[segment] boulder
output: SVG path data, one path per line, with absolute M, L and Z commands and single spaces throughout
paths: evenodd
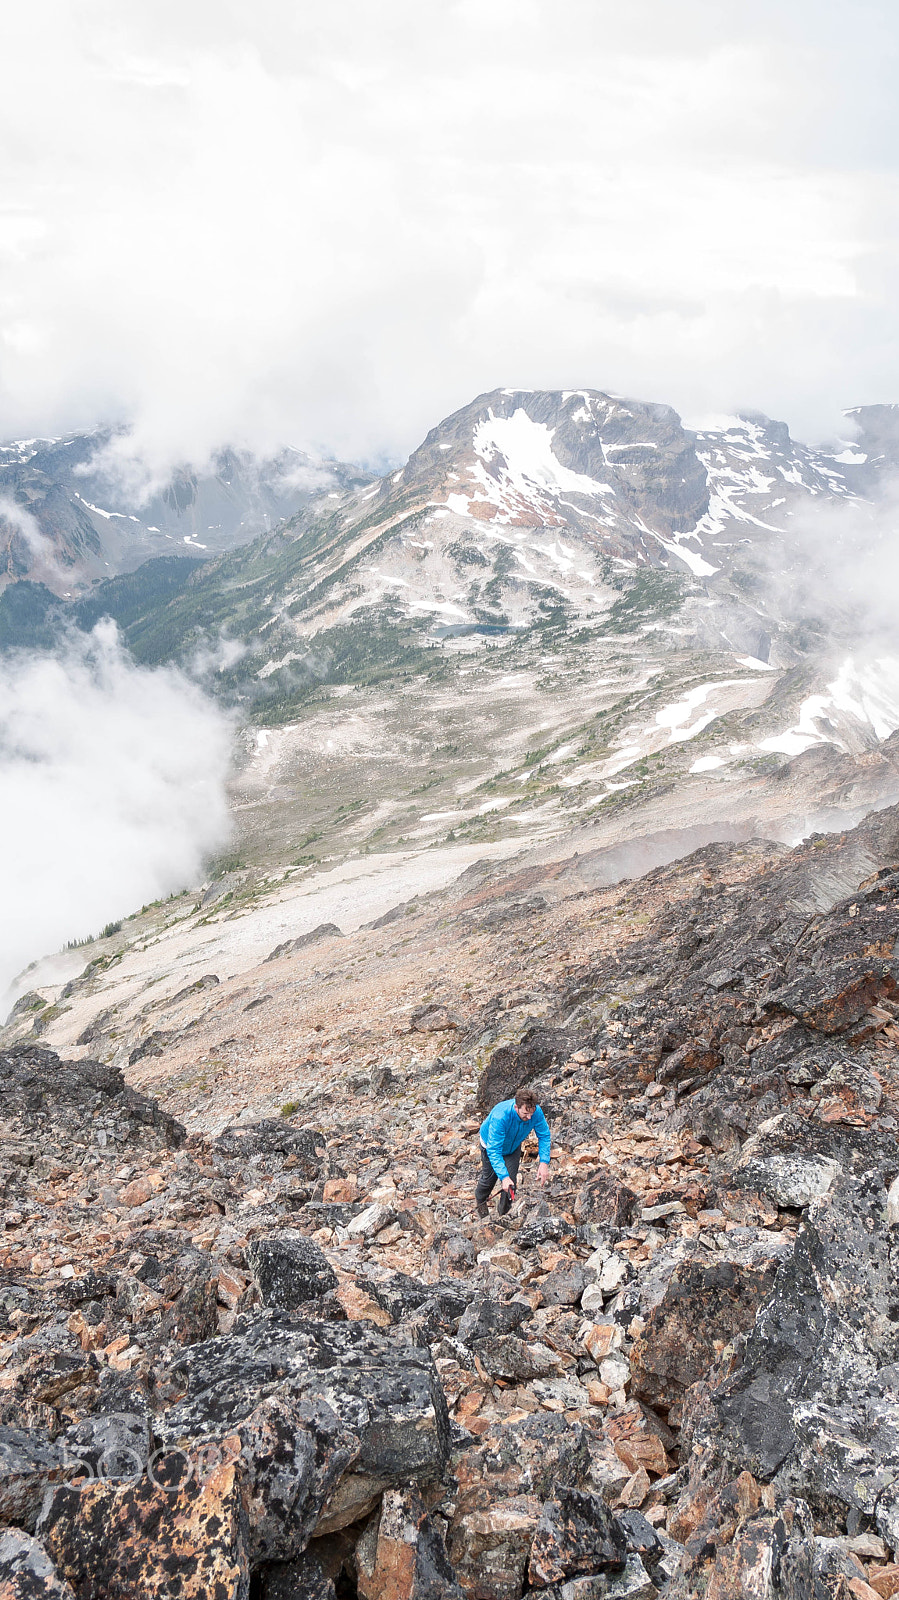
M 361 1211 L 347 1223 L 346 1233 L 349 1238 L 369 1239 L 396 1220 L 396 1212 L 383 1202 L 375 1201 Z
M 0 1528 L 0 1600 L 75 1600 L 74 1593 L 69 1583 L 59 1575 L 42 1544 L 18 1528 Z
M 705 1541 L 696 1560 L 686 1564 L 664 1591 L 666 1600 L 772 1600 L 809 1600 L 835 1592 L 816 1585 L 814 1525 L 806 1505 L 789 1501 L 777 1512 L 753 1516 L 737 1528 L 731 1539 Z
M 39 1520 L 39 1537 L 60 1574 L 78 1595 L 94 1595 L 109 1600 L 210 1600 L 246 1600 L 250 1580 L 245 1521 L 237 1460 L 222 1461 L 204 1476 L 183 1472 L 183 1460 L 170 1459 L 165 1466 L 126 1485 L 96 1481 L 77 1487 L 64 1485 L 49 1492 Z
M 22 1044 L 0 1054 L 0 1097 L 8 1138 L 18 1128 L 26 1130 L 33 1147 L 59 1139 L 68 1151 L 83 1146 L 105 1147 L 179 1147 L 185 1143 L 186 1130 L 152 1100 L 126 1085 L 120 1069 L 87 1059 L 64 1062 L 52 1051 Z
M 179 1255 L 169 1271 L 159 1281 L 160 1290 L 171 1302 L 163 1313 L 159 1328 L 163 1340 L 186 1345 L 204 1340 L 216 1334 L 218 1320 L 218 1273 L 212 1258 L 205 1252 L 188 1250 Z
M 239 1315 L 230 1336 L 191 1347 L 165 1375 L 165 1383 L 187 1391 L 182 1399 L 154 1422 L 154 1431 L 163 1447 L 191 1450 L 196 1442 L 252 1435 L 258 1426 L 273 1441 L 273 1465 L 259 1476 L 251 1538 L 262 1539 L 263 1517 L 282 1517 L 277 1461 L 283 1457 L 288 1478 L 304 1462 L 301 1497 L 289 1486 L 291 1524 L 302 1541 L 307 1528 L 320 1534 L 342 1528 L 370 1511 L 385 1488 L 439 1477 L 449 1450 L 449 1422 L 445 1399 L 429 1352 L 362 1322 L 333 1322 L 295 1318 L 281 1311 Z
M 234 1161 L 244 1165 L 256 1156 L 294 1158 L 295 1175 L 304 1178 L 317 1177 L 325 1155 L 324 1136 L 316 1129 L 306 1127 L 296 1128 L 286 1118 L 267 1118 L 252 1123 L 231 1125 L 223 1130 L 213 1142 L 213 1151 L 227 1161 Z
M 454 1328 L 468 1308 L 471 1298 L 471 1290 L 454 1280 L 428 1283 L 403 1273 L 393 1273 L 386 1279 L 378 1281 L 366 1281 L 364 1286 L 378 1305 L 387 1312 L 394 1324 L 405 1324 L 414 1321 L 435 1330 Z
M 709 1468 L 716 1460 L 732 1471 L 745 1469 L 832 1513 L 835 1504 L 873 1518 L 890 1547 L 899 1545 L 899 1309 L 895 1290 L 894 1236 L 886 1221 L 886 1191 L 879 1171 L 856 1178 L 843 1174 L 826 1195 L 811 1205 L 791 1255 L 778 1271 L 772 1295 L 739 1350 L 735 1370 L 717 1385 L 700 1407 L 690 1431 Z
M 64 1447 L 52 1440 L 49 1434 L 40 1430 L 0 1427 L 0 1522 L 16 1523 L 33 1532 L 46 1488 L 75 1475 L 79 1467 L 66 1454 Z
M 458 1489 L 448 1536 L 448 1552 L 463 1592 L 480 1600 L 494 1600 L 494 1596 L 517 1600 L 523 1586 L 530 1548 L 543 1502 L 551 1498 L 559 1481 L 573 1486 L 597 1487 L 587 1482 L 596 1460 L 607 1448 L 585 1428 L 564 1418 L 564 1414 L 543 1412 L 513 1422 L 492 1424 L 474 1445 L 459 1452 L 452 1461 Z
M 883 1092 L 878 1078 L 858 1062 L 843 1058 L 836 1062 L 809 1088 L 809 1098 L 820 1107 L 819 1114 L 829 1120 L 837 1120 L 838 1114 L 861 1121 L 877 1112 L 882 1102 Z
M 324 923 L 317 926 L 307 933 L 282 942 L 273 949 L 264 960 L 270 962 L 295 953 L 320 941 L 329 938 L 343 938 L 342 932 L 336 924 L 330 923 Z
M 316 1554 L 309 1549 L 293 1562 L 268 1564 L 258 1569 L 253 1580 L 258 1584 L 259 1600 L 336 1600 L 336 1590 L 333 1580 L 324 1570 Z
M 594 1223 L 624 1229 L 630 1225 L 638 1202 L 638 1196 L 625 1185 L 618 1182 L 606 1173 L 600 1173 L 576 1195 L 574 1206 L 574 1218 L 579 1224 Z
M 827 1156 L 809 1156 L 796 1152 L 763 1154 L 759 1140 L 750 1140 L 743 1148 L 741 1164 L 735 1169 L 734 1177 L 743 1180 L 747 1186 L 767 1195 L 779 1208 L 802 1209 L 827 1193 L 842 1169 L 838 1162 Z
M 623 1569 L 617 1573 L 604 1573 L 572 1578 L 539 1591 L 542 1600 L 656 1600 L 658 1591 L 637 1554 L 628 1553 Z
M 410 1017 L 410 1030 L 424 1032 L 435 1032 L 457 1030 L 462 1027 L 461 1019 L 446 1006 L 435 1002 L 415 1007 Z
M 475 1297 L 465 1310 L 458 1324 L 457 1337 L 464 1344 L 475 1347 L 481 1340 L 513 1332 L 532 1315 L 531 1307 L 526 1301 L 519 1299 L 501 1301 L 489 1296 L 480 1295 Z
M 617 1525 L 624 1535 L 628 1552 L 639 1556 L 648 1573 L 660 1583 L 670 1574 L 672 1549 L 680 1555 L 682 1547 L 676 1546 L 665 1534 L 660 1534 L 639 1510 L 619 1509 L 616 1514 Z
M 543 1587 L 580 1574 L 619 1571 L 624 1568 L 627 1551 L 626 1536 L 602 1498 L 588 1491 L 559 1486 L 553 1499 L 544 1504 L 536 1527 L 528 1565 L 528 1580 L 533 1587 Z
M 322 1508 L 347 1469 L 358 1457 L 358 1438 L 342 1424 L 325 1400 L 284 1395 L 268 1395 L 234 1430 L 239 1441 L 243 1492 L 248 1516 L 248 1550 L 253 1564 L 290 1559 L 304 1550 L 321 1516 Z
M 516 1235 L 516 1247 L 522 1251 L 534 1248 L 542 1244 L 574 1238 L 576 1230 L 565 1218 L 548 1215 L 535 1217 L 521 1225 Z
M 531 1547 L 539 1518 L 540 1501 L 525 1494 L 513 1493 L 499 1502 L 486 1505 L 452 1521 L 448 1547 L 449 1557 L 466 1600 L 520 1600 Z
M 448 1558 L 443 1538 L 436 1524 L 429 1516 L 419 1493 L 415 1488 L 388 1490 L 384 1495 L 376 1525 L 357 1547 L 357 1583 L 360 1600 L 462 1600 L 462 1593 Z
M 564 1029 L 530 1024 L 517 1039 L 500 1042 L 489 1053 L 479 1079 L 477 1094 L 477 1108 L 483 1114 L 498 1102 L 513 1096 L 519 1087 L 532 1081 L 556 1062 L 567 1060 L 575 1043 L 574 1037 Z
M 142 1397 L 132 1395 L 128 1400 L 135 1408 L 129 1411 L 112 1410 L 117 1398 L 107 1391 L 103 1402 L 110 1410 L 103 1409 L 83 1419 L 69 1428 L 65 1437 L 65 1447 L 69 1458 L 80 1465 L 89 1477 L 101 1477 L 105 1479 L 133 1478 L 145 1470 L 152 1452 L 152 1447 L 148 1417 L 141 1403 Z
M 460 1233 L 454 1232 L 447 1237 L 440 1248 L 440 1257 L 445 1268 L 452 1272 L 466 1273 L 475 1265 L 477 1252 L 472 1242 Z
M 780 1114 L 763 1122 L 730 1164 L 734 1183 L 768 1194 L 779 1206 L 803 1208 L 827 1193 L 841 1171 L 860 1172 L 880 1164 L 892 1174 L 899 1169 L 899 1147 L 891 1136 L 869 1130 L 807 1119 L 794 1112 Z
M 561 1364 L 557 1355 L 545 1345 L 537 1341 L 526 1342 L 514 1334 L 487 1337 L 478 1341 L 476 1347 L 477 1358 L 486 1372 L 492 1377 L 511 1382 L 526 1382 L 558 1373 Z
M 687 1042 L 663 1058 L 655 1070 L 655 1080 L 660 1083 L 682 1083 L 686 1078 L 705 1077 L 721 1064 L 721 1052 L 706 1038 L 698 1037 Z
M 615 1251 L 607 1256 L 599 1270 L 595 1287 L 605 1296 L 613 1294 L 634 1275 L 631 1263 Z M 589 1291 L 585 1291 L 582 1302 L 586 1310 Z
M 545 1305 L 577 1305 L 586 1286 L 586 1274 L 578 1262 L 572 1261 L 558 1264 L 540 1282 L 540 1289 Z
M 631 1352 L 632 1394 L 652 1405 L 677 1414 L 684 1392 L 710 1369 L 721 1348 L 753 1325 L 758 1309 L 772 1293 L 775 1275 L 773 1269 L 738 1268 L 729 1262 L 688 1261 L 681 1264 L 672 1274 L 659 1304 L 650 1312 L 646 1327 Z
M 860 1020 L 877 1003 L 885 998 L 894 999 L 898 991 L 891 960 L 860 956 L 851 960 L 828 962 L 818 969 L 806 970 L 782 987 L 766 995 L 762 1002 L 765 1009 L 785 1011 L 810 1028 L 827 1035 L 841 1032 Z
M 318 1244 L 298 1232 L 286 1230 L 278 1234 L 252 1239 L 245 1248 L 245 1257 L 260 1293 L 264 1305 L 287 1311 L 292 1310 L 336 1288 L 339 1279 Z

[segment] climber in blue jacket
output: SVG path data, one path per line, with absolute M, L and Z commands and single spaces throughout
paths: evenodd
M 542 1188 L 548 1177 L 551 1154 L 551 1140 L 549 1126 L 532 1090 L 522 1086 L 513 1098 L 499 1102 L 490 1111 L 480 1127 L 481 1169 L 475 1192 L 478 1215 L 485 1218 L 488 1213 L 487 1200 L 497 1181 L 501 1183 L 502 1190 L 497 1205 L 497 1213 L 502 1216 L 510 1209 L 519 1167 L 522 1144 L 532 1130 L 537 1134 L 539 1155 L 538 1180 Z

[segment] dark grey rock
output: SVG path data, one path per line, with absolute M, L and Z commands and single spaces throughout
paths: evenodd
M 543 1244 L 572 1238 L 576 1230 L 563 1218 L 550 1215 L 531 1219 L 521 1225 L 515 1239 L 516 1250 L 528 1250 Z
M 556 1374 L 559 1364 L 557 1358 L 548 1348 L 539 1344 L 528 1344 L 514 1333 L 488 1337 L 478 1341 L 475 1348 L 478 1359 L 484 1369 L 490 1376 L 512 1382 L 526 1382 Z
M 541 1282 L 540 1287 L 544 1302 L 548 1305 L 575 1305 L 579 1302 L 587 1282 L 586 1274 L 581 1266 L 575 1261 L 561 1263 L 551 1271 Z
M 145 1471 L 152 1452 L 148 1415 L 145 1410 L 124 1412 L 104 1411 L 86 1418 L 69 1428 L 66 1437 L 67 1452 L 76 1461 L 83 1463 L 91 1476 L 107 1479 L 135 1479 Z M 113 1398 L 107 1394 L 104 1398 L 108 1405 Z
M 286 1311 L 290 1311 L 335 1289 L 338 1283 L 337 1276 L 318 1244 L 300 1233 L 286 1230 L 280 1234 L 250 1240 L 245 1251 L 247 1264 L 252 1272 L 264 1305 Z
M 891 1135 L 841 1124 L 829 1124 L 788 1112 L 764 1122 L 731 1162 L 732 1179 L 743 1186 L 764 1191 L 780 1206 L 801 1208 L 828 1191 L 840 1172 L 859 1173 L 880 1166 L 890 1177 L 899 1171 L 899 1146 Z
M 574 1216 L 577 1223 L 582 1225 L 591 1223 L 614 1228 L 625 1228 L 630 1224 L 638 1203 L 638 1196 L 627 1187 L 606 1174 L 600 1173 L 579 1191 L 574 1204 Z
M 445 1240 L 441 1248 L 441 1257 L 444 1265 L 451 1270 L 462 1272 L 467 1271 L 475 1266 L 477 1253 L 474 1244 L 460 1233 L 451 1233 Z
M 394 1075 L 391 1068 L 385 1064 L 379 1064 L 372 1068 L 369 1079 L 369 1084 L 371 1092 L 376 1095 L 383 1095 L 394 1081 Z
M 628 1552 L 623 1569 L 619 1572 L 607 1572 L 577 1576 L 537 1591 L 543 1600 L 656 1600 L 658 1591 L 638 1555 Z
M 316 1129 L 295 1127 L 284 1118 L 270 1118 L 243 1125 L 236 1124 L 224 1129 L 214 1142 L 213 1150 L 226 1160 L 244 1163 L 257 1156 L 296 1157 L 298 1176 L 303 1177 L 316 1176 L 324 1158 L 324 1136 Z
M 464 1312 L 458 1325 L 457 1339 L 468 1346 L 475 1346 L 485 1338 L 511 1333 L 532 1315 L 530 1306 L 523 1300 L 502 1301 L 486 1296 L 477 1296 Z
M 343 933 L 336 924 L 324 922 L 305 934 L 283 942 L 274 948 L 264 960 L 272 961 L 291 954 L 327 938 L 343 938 Z
M 650 1575 L 655 1575 L 657 1570 L 670 1555 L 665 1544 L 672 1545 L 673 1541 L 663 1539 L 641 1511 L 624 1509 L 615 1513 L 618 1526 L 623 1533 L 628 1551 L 639 1556 Z
M 530 1555 L 528 1574 L 531 1583 L 544 1586 L 578 1575 L 621 1571 L 625 1566 L 627 1551 L 626 1534 L 602 1498 L 591 1492 L 559 1485 L 553 1498 L 544 1504 L 537 1524 Z
M 379 1281 L 366 1281 L 365 1286 L 372 1297 L 390 1316 L 394 1323 L 401 1324 L 417 1313 L 427 1312 L 426 1322 L 435 1329 L 454 1329 L 468 1307 L 473 1293 L 467 1286 L 452 1280 L 429 1284 L 402 1273 L 394 1273 L 389 1278 Z
M 64 1446 L 51 1440 L 49 1434 L 40 1430 L 0 1427 L 0 1521 L 18 1524 L 33 1532 L 47 1485 L 64 1481 L 78 1471 L 77 1463 L 67 1454 Z
M 517 1042 L 500 1044 L 492 1053 L 480 1077 L 477 1093 L 477 1105 L 480 1112 L 485 1112 L 498 1102 L 513 1095 L 522 1084 L 530 1083 L 555 1062 L 566 1059 L 578 1045 L 577 1038 L 564 1029 L 536 1025 L 528 1027 Z
M 307 1550 L 294 1561 L 265 1564 L 258 1569 L 256 1576 L 259 1592 L 259 1600 L 336 1600 L 336 1590 L 332 1579 L 326 1575 L 318 1558 L 312 1551 Z
M 736 1372 L 711 1393 L 708 1411 L 696 1421 L 694 1435 L 733 1470 L 748 1468 L 759 1479 L 776 1481 L 787 1493 L 800 1494 L 814 1507 L 852 1509 L 874 1519 L 889 1544 L 899 1543 L 899 1295 L 896 1288 L 896 1233 L 886 1225 L 886 1193 L 879 1172 L 856 1178 L 844 1175 L 836 1179 L 829 1193 L 811 1205 L 791 1256 L 778 1271 L 773 1293 L 745 1340 Z
M 186 1130 L 152 1100 L 127 1086 L 120 1069 L 88 1060 L 64 1062 L 52 1051 L 25 1044 L 0 1053 L 0 1101 L 9 1130 L 21 1130 L 33 1144 L 46 1150 L 57 1140 L 70 1151 L 85 1146 L 111 1147 L 132 1145 L 157 1148 L 161 1142 L 174 1149 L 185 1143 Z
M 253 1562 L 291 1559 L 305 1548 L 319 1521 L 324 1506 L 346 1472 L 359 1457 L 359 1436 L 339 1420 L 332 1406 L 320 1396 L 268 1395 L 237 1425 L 236 1434 L 240 1442 L 243 1494 L 249 1525 L 248 1549 Z
M 354 1439 L 355 1457 L 331 1497 L 327 1519 L 319 1520 L 320 1533 L 358 1519 L 384 1486 L 439 1477 L 449 1450 L 450 1431 L 446 1403 L 430 1353 L 362 1322 L 335 1323 L 301 1320 L 281 1311 L 239 1315 L 230 1336 L 193 1346 L 162 1376 L 165 1384 L 186 1390 L 185 1397 L 155 1421 L 153 1430 L 161 1443 L 178 1444 L 195 1439 L 222 1439 L 271 1406 L 274 1427 L 284 1405 L 293 1408 L 299 1401 L 326 1408 Z

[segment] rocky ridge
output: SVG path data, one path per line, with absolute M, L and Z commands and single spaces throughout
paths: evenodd
M 370 934 L 283 951 L 261 968 L 257 1011 L 273 1030 L 247 1073 L 233 1057 L 200 1111 L 182 1068 L 232 1025 L 234 983 L 195 983 L 178 998 L 197 1023 L 183 1038 L 160 1038 L 125 1070 L 90 1056 L 119 1048 L 101 1026 L 67 1061 L 26 1032 L 0 1056 L 4 1140 L 0 1149 L 0 1596 L 195 1596 L 391 1600 L 641 1597 L 888 1597 L 899 1591 L 899 1429 L 894 1255 L 899 1237 L 899 811 L 891 809 L 844 834 L 813 837 L 795 850 L 762 841 L 714 845 L 613 889 L 573 888 L 566 862 L 510 876 L 498 868 L 471 874 L 452 900 L 403 912 Z M 525 1161 L 519 1201 L 508 1219 L 472 1214 L 477 1130 L 482 1109 L 524 1079 L 537 1084 L 554 1132 L 553 1175 L 541 1194 Z M 347 1045 L 295 1059 L 303 1022 L 312 1036 L 332 993 Z M 367 939 L 384 953 L 370 990 L 347 979 Z M 301 1101 L 264 1115 L 290 1083 Z M 235 1076 L 248 1103 L 234 1118 Z

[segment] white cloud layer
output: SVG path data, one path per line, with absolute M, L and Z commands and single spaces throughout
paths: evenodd
M 0 530 L 13 530 L 21 536 L 29 548 L 36 576 L 58 581 L 64 576 L 55 559 L 55 553 L 52 541 L 45 536 L 33 515 L 7 495 L 0 495 Z
M 178 670 L 137 668 L 121 647 L 114 624 L 106 619 L 87 637 L 74 638 L 62 655 L 13 655 L 0 662 L 0 806 L 5 844 L 3 876 L 4 915 L 0 922 L 0 999 L 25 964 L 72 939 L 88 935 L 145 903 L 196 880 L 205 855 L 220 848 L 230 835 L 225 788 L 232 752 L 232 728 L 227 716 Z
M 403 456 L 441 415 L 493 385 L 614 388 L 697 410 L 758 406 L 812 435 L 830 431 L 842 405 L 898 397 L 896 77 L 899 16 L 891 0 L 857 0 L 850 13 L 830 0 L 758 0 L 746 8 L 699 0 L 432 0 L 336 0 L 328 7 L 245 0 L 36 0 L 6 11 L 0 72 L 0 435 L 8 437 L 131 416 L 143 456 L 156 466 L 233 441 L 265 452 L 287 441 L 352 457 Z

